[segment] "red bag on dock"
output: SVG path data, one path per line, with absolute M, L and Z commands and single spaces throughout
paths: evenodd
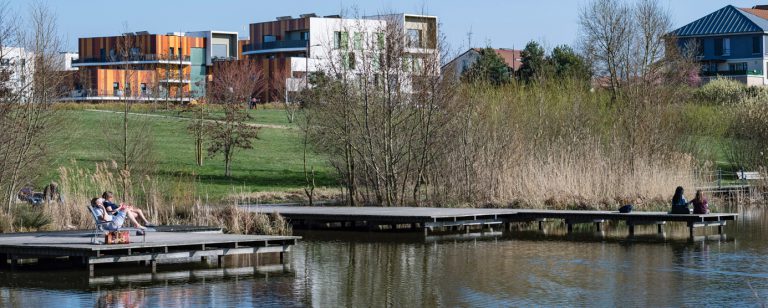
M 129 244 L 130 242 L 129 235 L 129 231 L 110 231 L 112 232 L 108 232 L 105 236 L 105 243 L 108 244 Z

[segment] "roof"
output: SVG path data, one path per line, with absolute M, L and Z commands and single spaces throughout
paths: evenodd
M 513 70 L 517 70 L 522 66 L 521 57 L 521 50 L 509 49 L 504 48 L 496 49 L 492 49 L 502 58 L 509 67 L 515 69 Z M 473 48 L 471 49 L 477 52 L 481 52 L 484 48 Z
M 671 34 L 682 37 L 689 36 L 697 36 L 721 34 L 734 33 L 751 33 L 768 31 L 768 11 L 756 9 L 738 9 L 731 5 L 728 5 L 720 9 L 671 32 Z

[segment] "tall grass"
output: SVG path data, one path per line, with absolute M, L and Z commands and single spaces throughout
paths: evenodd
M 458 115 L 454 121 L 453 129 L 448 131 L 449 149 L 440 169 L 432 178 L 440 187 L 435 188 L 439 203 L 518 207 L 590 209 L 614 209 L 622 204 L 633 203 L 641 210 L 666 208 L 676 186 L 682 186 L 691 190 L 697 185 L 696 170 L 700 167 L 694 157 L 679 145 L 687 132 L 685 124 L 681 123 L 682 109 L 674 94 L 660 90 L 652 96 L 638 92 L 613 100 L 605 93 L 591 91 L 581 83 L 563 83 L 532 85 L 512 84 L 501 88 L 481 85 L 464 85 L 452 112 Z
M 253 234 L 286 235 L 292 232 L 286 221 L 279 215 L 255 213 L 238 207 L 236 203 L 223 204 L 208 204 L 196 193 L 194 180 L 186 177 L 176 177 L 169 181 L 161 182 L 148 176 L 133 178 L 129 172 L 121 171 L 113 161 L 111 164 L 98 163 L 92 172 L 86 169 L 63 167 L 59 168 L 60 177 L 59 182 L 60 191 L 64 198 L 63 202 L 52 203 L 33 208 L 26 204 L 18 204 L 17 208 L 26 210 L 0 214 L 0 232 L 47 230 L 89 229 L 94 227 L 93 218 L 86 208 L 92 198 L 100 196 L 102 192 L 109 190 L 115 192 L 119 199 L 141 208 L 152 222 L 163 225 L 190 225 L 211 226 L 224 228 L 228 233 Z M 37 222 L 37 226 L 21 222 L 20 215 L 28 215 L 28 221 Z

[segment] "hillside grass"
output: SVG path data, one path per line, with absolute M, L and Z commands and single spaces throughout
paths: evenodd
M 259 139 L 253 142 L 253 149 L 238 150 L 232 162 L 232 177 L 224 177 L 224 163 L 222 157 L 206 158 L 202 167 L 198 167 L 195 163 L 194 138 L 186 131 L 190 121 L 183 119 L 130 115 L 128 123 L 141 117 L 149 121 L 155 144 L 156 173 L 149 175 L 161 181 L 182 178 L 195 179 L 197 192 L 201 196 L 215 200 L 219 200 L 233 194 L 245 194 L 255 192 L 282 192 L 300 189 L 305 183 L 303 168 L 303 148 L 300 129 L 262 128 Z M 49 162 L 50 171 L 45 177 L 40 179 L 38 188 L 49 181 L 58 179 L 58 166 L 85 168 L 92 171 L 98 162 L 111 162 L 110 153 L 105 150 L 104 139 L 109 138 L 119 138 L 119 136 L 105 136 L 103 121 L 113 121 L 122 122 L 122 114 L 116 114 L 84 110 L 62 110 L 58 114 L 62 119 L 61 123 L 62 136 L 54 143 Z M 335 186 L 334 173 L 326 158 L 311 151 L 308 155 L 308 166 L 314 167 L 316 185 L 320 187 Z M 266 110 L 262 109 L 249 111 L 255 116 L 253 123 L 288 126 L 294 126 L 288 123 L 283 110 Z M 173 111 L 159 112 L 166 115 Z

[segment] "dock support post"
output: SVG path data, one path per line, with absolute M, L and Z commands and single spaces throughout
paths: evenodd
M 694 227 L 695 226 L 691 225 L 689 227 L 689 236 L 692 240 L 694 237 Z
M 150 260 L 151 272 L 152 274 L 156 274 L 157 265 L 157 261 L 153 259 L 154 260 Z
M 223 255 L 219 255 L 217 258 L 217 265 L 219 268 L 223 267 Z M 281 255 L 282 257 L 282 252 Z
M 597 232 L 602 232 L 602 227 L 601 229 L 602 223 L 600 222 L 595 222 L 595 225 Z
M 538 229 L 539 231 L 543 231 L 544 230 L 543 225 L 544 221 L 543 220 L 539 220 L 538 223 Z
M 629 231 L 629 236 L 634 236 L 635 231 L 634 228 L 635 227 L 634 224 L 630 224 L 628 225 Z
M 721 235 L 723 234 L 723 227 L 725 227 L 721 224 L 722 225 L 718 225 L 718 234 Z
M 426 227 L 423 228 L 423 233 L 425 237 L 428 236 L 429 231 L 430 230 Z
M 659 224 L 661 223 L 657 224 L 657 232 L 658 234 L 662 234 L 664 233 L 663 224 Z
M 566 222 L 567 228 L 567 233 L 569 233 L 569 234 L 573 232 L 573 224 Z
M 94 277 L 95 275 L 95 266 L 94 264 L 90 264 L 88 265 L 89 277 Z

